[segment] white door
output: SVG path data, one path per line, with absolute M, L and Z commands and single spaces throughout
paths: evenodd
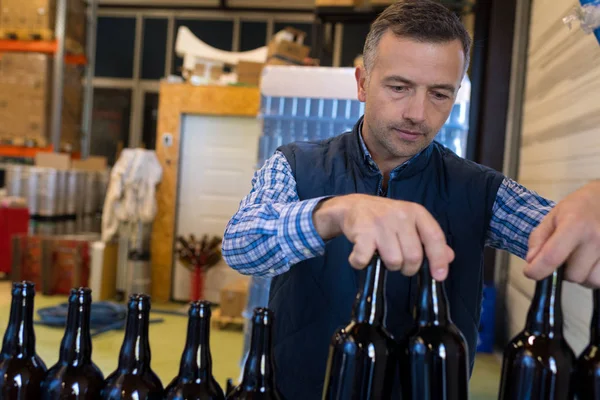
M 206 234 L 222 237 L 227 223 L 238 208 L 240 200 L 251 190 L 251 181 L 256 163 L 259 137 L 261 133 L 260 121 L 255 118 L 185 115 L 182 121 L 180 161 L 180 172 L 177 205 L 176 236 L 193 234 L 197 237 Z M 211 269 L 206 277 L 204 296 L 209 301 L 218 302 L 220 289 L 229 282 L 243 277 L 223 263 Z M 190 297 L 191 274 L 174 258 L 173 296 L 175 300 L 187 301 Z

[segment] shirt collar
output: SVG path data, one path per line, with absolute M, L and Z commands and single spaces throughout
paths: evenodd
M 358 128 L 359 130 L 359 137 L 361 148 L 363 152 L 363 156 L 365 161 L 371 170 L 375 172 L 380 172 L 379 168 L 373 159 L 365 143 L 362 135 L 362 131 L 364 120 L 361 120 Z M 391 174 L 392 176 L 403 169 L 413 161 L 417 157 L 423 152 L 421 151 L 415 155 L 408 160 L 403 163 L 392 170 Z

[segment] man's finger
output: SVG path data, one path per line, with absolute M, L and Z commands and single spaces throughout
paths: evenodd
M 404 256 L 397 236 L 395 232 L 387 229 L 382 229 L 379 234 L 376 246 L 380 256 L 387 269 L 393 271 L 398 271 L 403 268 L 404 260 Z
M 445 279 L 447 275 L 450 259 L 444 233 L 438 223 L 429 212 L 425 211 L 417 214 L 416 225 L 421 241 L 425 248 L 425 252 L 431 269 L 432 275 L 436 280 L 441 281 Z
M 583 284 L 583 286 L 585 286 L 592 289 L 599 289 L 600 287 L 600 258 L 594 265 L 591 269 L 591 270 L 588 276 Z
M 534 280 L 540 280 L 548 276 L 557 268 L 566 261 L 577 246 L 580 239 L 580 234 L 572 230 L 567 223 L 559 226 L 545 242 L 537 254 L 530 263 L 526 266 L 524 271 L 525 275 Z
M 555 230 L 555 221 L 554 216 L 551 211 L 546 217 L 542 219 L 541 223 L 531 232 L 528 242 L 528 252 L 526 256 L 526 260 L 529 264 L 535 258 L 545 243 Z
M 591 273 L 593 268 L 600 258 L 600 251 L 597 247 L 584 244 L 580 244 L 568 258 L 565 270 L 565 278 L 569 281 L 576 283 L 581 284 L 588 280 L 588 277 Z
M 376 248 L 375 242 L 372 240 L 362 240 L 358 239 L 354 245 L 353 250 L 349 257 L 349 261 L 352 266 L 357 269 L 364 269 L 368 265 L 372 258 L 375 252 Z
M 407 276 L 413 276 L 421 267 L 423 259 L 423 246 L 415 225 L 413 224 L 405 224 L 405 226 L 399 227 L 397 236 L 401 249 L 404 261 L 402 268 L 402 273 Z

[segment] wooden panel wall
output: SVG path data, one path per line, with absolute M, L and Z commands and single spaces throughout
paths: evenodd
M 591 180 L 600 178 L 600 45 L 592 35 L 586 35 L 579 29 L 569 30 L 562 22 L 562 18 L 578 3 L 574 0 L 533 0 L 528 55 L 519 168 L 519 181 L 527 187 L 548 198 L 559 201 L 567 195 Z M 591 292 L 578 286 L 566 283 L 563 293 L 563 308 L 566 319 L 565 333 L 569 342 L 578 353 L 588 340 L 588 327 L 591 311 Z M 508 293 L 510 335 L 523 328 L 525 315 L 521 309 L 528 305 L 534 289 L 534 283 L 525 279 L 522 273 L 524 262 L 514 257 L 510 261 L 510 285 Z
M 252 87 L 193 86 L 188 84 L 177 84 L 161 83 L 156 147 L 156 153 L 163 169 L 162 180 L 157 190 L 157 215 L 154 222 L 151 243 L 152 275 L 152 295 L 154 300 L 161 302 L 170 300 L 171 296 L 173 261 L 173 253 L 179 168 L 181 116 L 185 114 L 256 117 L 259 111 L 260 99 L 259 88 Z M 171 146 L 165 146 L 163 139 L 164 133 L 170 133 L 173 139 Z

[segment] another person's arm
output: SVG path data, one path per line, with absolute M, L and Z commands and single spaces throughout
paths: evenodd
M 525 260 L 529 248 L 528 241 L 531 233 L 556 204 L 544 198 L 535 192 L 528 190 L 518 183 L 506 177 L 499 188 L 493 208 L 493 212 L 486 239 L 486 245 L 498 249 L 505 250 Z
M 488 233 L 488 244 L 508 251 L 525 259 L 527 263 L 524 272 L 526 276 L 538 280 L 549 276 L 556 268 L 566 263 L 565 277 L 571 281 L 591 287 L 600 287 L 600 207 L 597 202 L 600 197 L 600 181 L 594 181 L 567 196 L 561 201 L 557 203 L 547 200 L 509 179 L 505 179 L 498 192 L 494 213 Z
M 299 201 L 294 177 L 290 166 L 283 154 L 277 151 L 254 176 L 251 191 L 241 202 L 238 210 L 228 223 L 224 235 L 222 253 L 225 260 L 231 267 L 243 274 L 265 276 L 274 276 L 284 273 L 293 265 L 303 260 L 324 254 L 324 243 L 314 227 L 312 217 L 314 208 L 322 200 L 318 198 L 304 201 Z

